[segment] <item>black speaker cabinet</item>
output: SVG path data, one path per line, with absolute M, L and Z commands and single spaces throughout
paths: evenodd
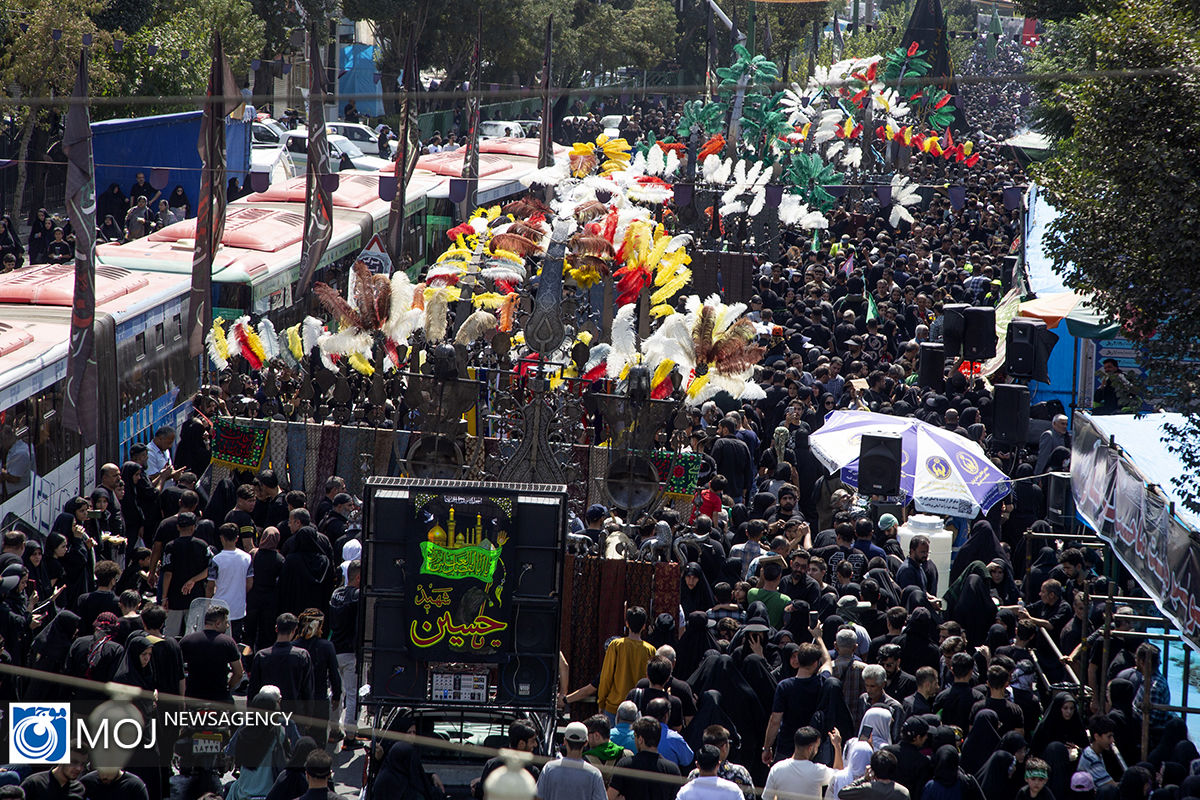
M 558 678 L 558 658 L 556 653 L 552 659 L 515 654 L 512 659 L 500 667 L 498 682 L 496 688 L 496 701 L 498 705 L 523 707 L 553 705 L 555 701 L 555 691 Z
M 963 335 L 963 359 L 972 362 L 980 362 L 994 357 L 996 352 L 995 308 L 989 306 L 969 307 L 964 313 L 965 325 Z
M 1047 520 L 1056 530 L 1064 531 L 1070 527 L 1074 520 L 1075 513 L 1070 474 L 1063 472 L 1054 472 L 1049 474 L 1048 487 L 1046 499 L 1047 503 Z
M 860 442 L 860 453 L 858 461 L 858 490 L 861 495 L 899 495 L 900 487 L 901 456 L 902 444 L 901 436 L 889 435 L 864 434 Z
M 1008 326 L 1006 338 L 1006 370 L 1010 377 L 1033 378 L 1037 366 L 1037 347 L 1039 330 L 1045 330 L 1045 323 L 1039 319 L 1020 317 L 1013 319 Z
M 999 444 L 1014 446 L 1023 446 L 1027 440 L 1030 418 L 1030 393 L 1027 386 L 1018 384 L 999 384 L 994 387 L 993 398 L 993 417 L 992 432 L 993 440 Z
M 945 304 L 943 310 L 942 339 L 945 357 L 953 359 L 959 357 L 962 353 L 965 331 L 965 313 L 970 306 L 966 304 Z
M 945 349 L 942 343 L 922 342 L 919 347 L 918 379 L 920 386 L 932 389 L 939 392 L 944 389 L 945 381 Z

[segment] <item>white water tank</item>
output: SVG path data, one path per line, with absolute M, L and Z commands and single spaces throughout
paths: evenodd
M 938 569 L 938 595 L 943 596 L 950 584 L 949 577 L 951 565 L 954 534 L 944 527 L 944 519 L 940 516 L 928 514 L 916 514 L 909 516 L 905 524 L 898 528 L 898 539 L 903 552 L 907 558 L 910 540 L 917 534 L 928 536 L 930 543 L 930 559 Z

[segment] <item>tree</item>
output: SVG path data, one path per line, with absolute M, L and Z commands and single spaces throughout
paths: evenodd
M 1120 8 L 1086 17 L 1086 25 L 1094 38 L 1095 69 L 1117 71 L 1115 75 L 1062 84 L 1056 91 L 1074 123 L 1071 135 L 1058 141 L 1057 156 L 1034 173 L 1049 189 L 1059 214 L 1046 247 L 1069 287 L 1092 293 L 1096 307 L 1122 323 L 1127 334 L 1148 348 L 1150 385 L 1168 407 L 1196 411 L 1200 385 L 1196 364 L 1200 357 L 1200 315 L 1195 311 L 1200 292 L 1200 272 L 1191 267 L 1200 259 L 1200 202 L 1195 189 L 1200 183 L 1200 84 L 1192 66 L 1200 61 L 1200 19 L 1193 8 L 1171 0 L 1133 0 Z M 1180 479 L 1194 502 L 1200 494 L 1200 422 L 1194 416 L 1178 445 L 1193 469 Z
M 167 0 L 151 21 L 126 39 L 121 53 L 107 51 L 100 56 L 121 79 L 119 94 L 134 97 L 185 97 L 203 94 L 206 90 L 211 53 L 211 35 L 220 31 L 226 55 L 235 77 L 248 74 L 252 58 L 257 58 L 263 47 L 265 24 L 254 12 L 249 0 Z M 124 106 L 107 106 L 99 116 L 141 115 L 196 109 L 197 103 L 188 100 Z M 152 55 L 147 51 L 152 44 L 158 50 Z
M 21 20 L 27 25 L 25 32 L 13 25 L 8 31 L 11 38 L 0 45 L 0 85 L 11 88 L 28 103 L 13 110 L 21 120 L 14 208 L 19 215 L 23 204 L 31 146 L 40 125 L 43 136 L 55 126 L 51 121 L 60 109 L 50 98 L 68 96 L 74 84 L 83 37 L 89 34 L 98 49 L 107 49 L 108 36 L 98 29 L 91 16 L 102 7 L 93 0 L 27 0 L 22 6 Z M 90 72 L 92 94 L 101 96 L 111 89 L 114 77 L 105 65 L 93 63 Z M 47 147 L 38 147 L 35 151 L 44 152 Z M 56 40 L 52 34 L 55 30 L 60 34 Z

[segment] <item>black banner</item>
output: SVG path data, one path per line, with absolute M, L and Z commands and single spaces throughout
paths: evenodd
M 98 407 L 97 378 L 94 348 L 95 284 L 95 258 L 96 204 L 88 98 L 88 50 L 85 46 L 81 51 L 76 80 L 66 120 L 62 146 L 69 160 L 66 187 L 68 214 L 75 235 L 73 308 L 70 333 L 64 415 L 64 424 L 80 433 L 85 447 L 96 443 Z
M 479 173 L 479 149 L 480 95 L 482 21 L 482 12 L 480 12 L 479 26 L 475 42 L 470 74 L 470 82 L 467 103 L 468 128 L 466 138 L 466 148 L 461 176 L 466 181 L 466 194 L 463 202 L 464 212 L 461 216 L 465 219 L 474 210 L 477 204 Z
M 404 213 L 407 186 L 415 169 L 419 153 L 416 44 L 415 34 L 410 33 L 405 59 L 400 98 L 400 125 L 395 163 L 396 191 L 391 201 L 386 239 L 386 248 L 392 263 L 392 270 L 406 270 L 410 265 L 404 260 Z
M 412 496 L 412 519 L 405 521 L 405 530 L 416 534 L 409 537 L 405 579 L 409 605 L 408 636 L 413 657 L 426 661 L 495 661 L 511 650 L 514 582 L 510 567 L 515 542 L 517 507 L 515 497 L 416 490 Z
M 1170 621 L 1194 647 L 1200 648 L 1200 547 L 1186 527 L 1172 515 L 1169 503 L 1154 487 L 1148 487 L 1142 475 L 1107 440 L 1086 414 L 1076 413 L 1073 426 L 1071 468 L 1072 491 L 1078 513 L 1097 534 L 1112 546 L 1115 554 Z
M 314 24 L 309 36 L 309 54 L 310 88 L 308 102 L 308 124 L 305 223 L 301 254 L 300 275 L 293 291 L 293 303 L 300 303 L 332 238 L 332 187 L 336 185 L 336 177 L 331 178 L 330 153 L 325 121 L 325 78 L 321 60 L 320 25 Z
M 554 159 L 552 131 L 553 123 L 553 115 L 550 89 L 552 65 L 551 57 L 552 46 L 553 14 L 547 21 L 541 86 L 542 100 L 541 122 L 539 133 L 539 144 L 538 167 L 545 168 L 553 165 Z

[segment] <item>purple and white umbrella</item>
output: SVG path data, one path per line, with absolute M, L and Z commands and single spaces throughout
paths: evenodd
M 809 438 L 812 452 L 828 470 L 840 470 L 843 483 L 858 488 L 858 462 L 861 438 L 866 434 L 897 435 L 901 437 L 901 490 L 919 511 L 968 518 L 989 510 L 1012 489 L 1007 477 L 995 467 L 977 443 L 952 432 L 909 417 L 898 417 L 861 411 L 840 410 L 831 413 L 822 427 Z

